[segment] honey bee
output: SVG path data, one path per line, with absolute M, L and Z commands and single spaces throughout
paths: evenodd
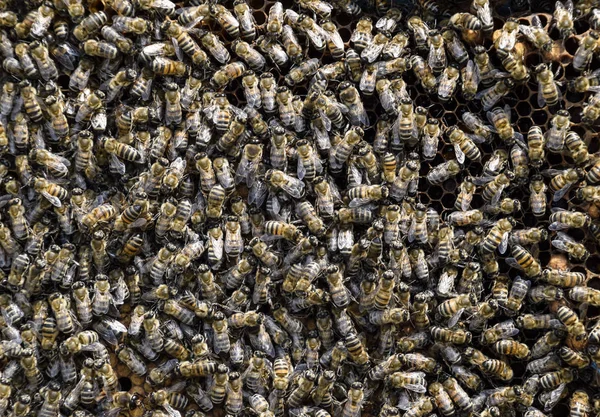
M 459 128 L 455 126 L 451 126 L 446 132 L 450 142 L 454 147 L 455 154 L 458 162 L 462 164 L 465 162 L 465 158 L 468 158 L 472 160 L 481 160 L 481 152 L 472 140 Z
M 419 80 L 423 88 L 429 93 L 434 92 L 437 85 L 437 79 L 428 63 L 421 57 L 417 55 L 415 55 L 410 58 L 410 65 L 412 68 L 414 73 Z
M 550 216 L 549 222 L 550 220 L 549 230 L 564 230 L 570 228 L 583 228 L 589 226 L 591 220 L 587 214 L 579 212 L 572 211 L 568 211 L 563 209 L 558 208 L 552 211 L 554 212 Z
M 514 280 L 506 301 L 503 305 L 508 309 L 513 312 L 517 312 L 522 308 L 522 304 L 524 299 L 528 292 L 532 282 L 523 279 L 518 277 Z M 513 246 L 513 255 L 515 252 L 515 248 L 521 248 L 518 246 Z M 529 270 L 530 272 L 533 266 L 529 266 Z M 517 256 L 514 257 L 517 259 Z
M 589 253 L 583 244 L 576 242 L 574 239 L 562 232 L 558 232 L 555 240 L 551 240 L 552 246 L 568 254 L 570 258 L 579 260 L 584 261 L 589 257 Z
M 585 102 L 582 113 L 582 121 L 586 124 L 593 124 L 595 120 L 597 120 L 600 116 L 600 93 L 590 96 L 587 102 Z
M 553 201 L 556 202 L 560 200 L 568 192 L 572 185 L 579 181 L 584 175 L 583 171 L 580 169 L 554 170 L 550 169 L 543 172 L 546 175 L 551 175 L 552 179 L 550 183 L 550 189 L 554 192 Z
M 473 133 L 471 136 L 474 141 L 483 143 L 491 140 L 494 132 L 492 128 L 484 124 L 484 123 L 475 113 L 466 112 L 462 115 L 462 119 L 465 124 Z M 494 155 L 497 155 L 499 152 L 495 151 Z
M 488 120 L 492 123 L 499 137 L 508 145 L 512 145 L 516 141 L 519 145 L 524 144 L 523 136 L 512 127 L 510 107 L 507 105 L 503 108 L 495 108 L 491 111 L 487 113 Z
M 239 27 L 240 35 L 245 41 L 249 42 L 253 40 L 256 36 L 256 22 L 253 16 L 250 8 L 245 0 L 236 0 L 233 6 L 233 10 L 237 19 L 239 23 Z
M 577 377 L 577 373 L 575 370 L 566 368 L 558 371 L 548 373 L 542 376 L 540 380 L 540 386 L 547 390 L 555 388 L 564 383 L 569 383 Z
M 552 50 L 553 42 L 548 33 L 544 28 L 538 16 L 534 16 L 531 21 L 531 26 L 519 25 L 519 32 L 523 34 L 531 44 L 532 44 L 538 49 L 546 52 L 550 52 Z
M 573 13 L 574 9 L 573 4 L 571 0 L 566 0 L 564 3 L 559 1 L 556 3 L 555 8 L 553 15 L 554 21 L 552 26 L 558 29 L 562 38 L 565 39 L 569 37 L 574 34 L 573 17 Z
M 458 68 L 451 64 L 444 69 L 442 73 L 438 88 L 438 97 L 441 101 L 445 101 L 449 100 L 454 93 L 456 89 L 458 84 L 458 80 L 460 76 L 460 72 Z
M 509 218 L 500 219 L 492 228 L 488 233 L 482 242 L 480 249 L 482 253 L 490 253 L 498 249 L 500 253 L 505 253 L 508 247 L 509 235 L 516 223 L 512 217 L 507 217 Z
M 510 79 L 504 79 L 499 81 L 493 86 L 481 91 L 475 95 L 475 99 L 481 100 L 482 106 L 485 111 L 489 111 L 494 105 L 511 91 L 514 86 L 514 82 Z
M 529 185 L 530 194 L 529 203 L 532 211 L 535 216 L 539 217 L 544 215 L 546 211 L 547 204 L 547 200 L 546 195 L 547 187 L 543 180 L 541 175 L 537 174 L 531 177 L 531 181 Z
M 554 79 L 554 75 L 546 64 L 540 64 L 534 68 L 538 83 L 538 105 L 543 108 L 545 105 L 552 106 L 558 103 L 562 99 L 562 95 L 558 87 L 557 83 Z
M 429 183 L 434 184 L 441 184 L 448 179 L 457 175 L 461 170 L 461 166 L 457 160 L 451 159 L 432 168 L 427 175 L 427 179 Z

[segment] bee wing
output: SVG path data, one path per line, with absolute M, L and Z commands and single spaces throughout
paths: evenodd
M 480 99 L 485 95 L 487 94 L 495 88 L 495 86 L 491 86 L 479 92 L 475 95 L 475 99 Z M 489 110 L 489 108 L 487 108 L 483 110 Z
M 305 167 L 301 157 L 298 157 L 297 166 L 297 175 L 298 179 L 302 180 L 305 177 L 306 173 L 306 167 Z
M 238 248 L 238 244 L 232 244 L 233 241 L 240 240 L 242 239 L 240 231 L 238 229 L 231 238 L 225 240 L 224 245 L 224 247 L 225 253 L 229 254 L 233 252 L 237 252 Z
M 360 170 L 357 166 L 357 165 L 353 163 L 349 165 L 350 170 L 350 174 L 352 177 L 353 181 L 357 184 L 362 184 L 362 174 Z
M 552 197 L 553 202 L 556 202 L 563 198 L 571 187 L 572 183 L 567 183 L 564 187 L 558 190 L 554 193 L 553 198 Z
M 46 191 L 41 191 L 41 193 L 40 194 L 46 198 L 52 205 L 59 208 L 62 207 L 62 203 L 60 199 L 50 194 Z
M 559 239 L 552 240 L 552 246 L 553 246 L 560 250 L 567 252 L 569 252 L 569 246 L 563 241 Z
M 417 384 L 408 384 L 404 385 L 404 387 L 405 389 L 419 393 L 424 393 L 427 391 L 425 387 L 425 386 Z
M 152 3 L 152 7 L 163 9 L 175 9 L 175 4 L 168 0 L 154 0 Z
M 330 119 L 328 118 L 323 110 L 319 110 L 319 113 L 324 126 L 326 128 L 327 132 L 331 131 L 332 123 Z
M 516 31 L 506 32 L 508 31 L 502 31 L 498 44 L 500 49 L 503 49 L 508 51 L 512 50 L 516 41 Z
M 527 144 L 525 141 L 524 137 L 521 133 L 514 130 L 513 133 L 513 138 L 515 139 L 516 145 L 517 146 L 518 146 L 524 150 L 527 150 L 528 148 Z
M 552 222 L 548 227 L 549 230 L 554 231 L 566 230 L 569 229 L 569 225 L 564 223 L 556 222 Z
M 360 122 L 365 126 L 369 126 L 370 122 L 366 110 L 362 102 L 357 105 L 358 107 L 358 117 Z M 413 134 L 414 137 L 417 134 Z M 416 127 L 415 125 L 415 129 L 416 131 Z
M 509 105 L 507 104 L 506 104 L 503 109 L 504 113 L 505 113 L 507 118 L 510 123 L 511 120 L 511 110 Z
M 566 387 L 566 383 L 561 383 L 556 389 L 551 392 L 548 400 L 544 405 L 544 409 L 547 413 L 548 412 L 553 408 L 560 399 L 563 392 Z
M 216 238 L 211 234 L 209 234 L 209 242 L 212 246 L 214 254 L 217 259 L 222 259 L 224 246 L 224 243 L 222 238 Z
M 545 176 L 548 177 L 553 177 L 564 173 L 564 170 L 551 169 L 547 169 L 540 172 Z
M 94 323 L 93 327 L 96 332 L 109 343 L 115 346 L 118 346 L 118 341 L 117 334 L 127 334 L 127 329 L 124 325 L 117 321 L 112 319 L 103 319 L 102 321 Z
M 479 68 L 474 62 L 473 60 L 469 60 L 467 64 L 467 72 L 468 72 L 473 75 L 472 76 L 472 80 L 474 84 L 478 86 L 481 81 L 481 76 Z
M 181 61 L 183 61 L 184 57 L 183 52 L 176 38 L 172 37 L 171 40 L 172 43 L 174 47 L 177 58 Z
M 110 166 L 119 173 L 119 174 L 124 175 L 126 171 L 126 167 L 124 162 L 119 159 L 116 155 L 112 154 L 110 154 L 109 161 Z
M 280 186 L 285 191 L 291 196 L 297 198 L 301 198 L 305 187 L 304 183 L 300 180 L 291 177 Z
M 487 142 L 485 138 L 482 136 L 475 134 L 469 133 L 465 133 L 466 136 L 474 142 L 478 144 L 482 144 Z
M 491 124 L 490 129 L 492 132 L 497 133 L 497 129 L 495 127 L 495 117 L 493 112 L 489 111 L 487 111 L 486 114 L 486 116 L 488 120 Z
M 307 30 L 306 31 L 306 35 L 315 46 L 317 49 L 321 49 L 324 46 L 325 42 L 324 43 L 325 38 L 324 34 L 321 31 L 317 30 L 309 29 Z
M 278 195 L 271 193 L 273 194 L 269 194 L 269 198 L 271 202 L 271 207 L 272 211 L 275 215 L 279 215 L 279 214 L 281 210 L 281 205 L 277 196 Z
M 329 40 L 333 43 L 336 48 L 343 50 L 344 48 L 344 43 L 338 31 L 336 30 L 337 31 L 330 32 L 326 32 L 326 35 Z
M 505 232 L 503 236 L 498 248 L 500 253 L 502 254 L 506 253 L 508 246 L 509 234 L 510 236 L 509 232 Z
M 349 107 L 344 104 L 337 102 L 334 101 L 333 105 L 337 107 L 343 114 L 346 114 L 350 112 L 350 111 Z
M 448 327 L 451 328 L 455 326 L 458 322 L 460 319 L 460 318 L 465 310 L 465 308 L 461 308 L 449 319 L 448 323 Z
M 268 192 L 268 189 L 266 185 L 263 181 L 255 181 L 250 190 L 248 196 L 248 200 L 249 204 L 254 204 L 258 207 L 261 207 L 264 202 Z
M 169 415 L 171 417 L 181 417 L 181 413 L 170 405 L 168 402 L 163 402 L 162 405 L 165 410 Z
M 558 232 L 557 235 L 558 238 L 564 241 L 570 242 L 573 243 L 577 243 L 574 239 L 565 233 L 563 232 Z
M 349 207 L 359 207 L 367 204 L 371 202 L 372 200 L 368 198 L 356 198 L 349 202 Z
M 45 15 L 38 12 L 37 16 L 31 27 L 31 34 L 37 37 L 42 37 L 47 30 L 54 16 L 54 14 Z
M 322 173 L 323 169 L 323 165 L 321 160 L 315 155 L 314 154 L 313 159 L 314 163 L 316 172 L 318 173 Z
M 437 48 L 433 45 L 431 45 L 429 51 L 428 58 L 427 62 L 430 68 L 433 68 L 437 66 L 437 60 L 441 59 L 441 54 L 440 50 L 444 50 L 440 48 Z
M 573 3 L 572 0 L 567 0 L 565 3 L 566 10 L 568 11 L 570 15 L 573 15 L 574 9 Z
M 546 102 L 546 101 L 543 95 L 543 85 L 541 81 L 539 82 L 538 83 L 538 87 L 537 100 L 538 106 L 543 107 L 545 106 Z
M 502 193 L 505 187 L 506 186 L 500 186 L 497 191 L 492 198 L 490 202 L 493 206 L 498 204 L 500 200 Z
M 244 91 L 246 100 L 248 105 L 252 107 L 258 108 L 260 107 L 261 99 L 260 95 L 252 94 L 252 92 L 246 90 Z
M 465 155 L 458 144 L 454 144 L 454 149 L 457 161 L 461 164 L 463 164 L 465 161 Z

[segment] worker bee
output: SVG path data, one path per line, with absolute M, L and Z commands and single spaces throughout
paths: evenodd
M 487 111 L 491 109 L 494 105 L 511 91 L 514 86 L 514 82 L 510 79 L 502 79 L 493 86 L 481 91 L 475 95 L 475 99 L 481 100 L 482 105 L 484 110 Z
M 558 371 L 552 372 L 546 374 L 541 377 L 540 382 L 541 387 L 547 390 L 555 388 L 564 383 L 568 383 L 574 380 L 577 376 L 577 372 L 575 370 L 566 368 Z
M 435 89 L 437 85 L 437 79 L 434 74 L 428 63 L 421 57 L 417 55 L 413 55 L 410 60 L 410 64 L 415 74 L 419 80 L 422 86 L 427 92 L 432 93 Z
M 442 101 L 447 101 L 454 93 L 457 87 L 460 74 L 459 68 L 451 64 L 444 69 L 441 76 L 438 87 L 438 98 Z
M 210 80 L 210 84 L 215 88 L 223 88 L 233 80 L 243 75 L 246 70 L 246 65 L 242 62 L 237 61 L 228 64 L 222 67 L 217 71 L 213 75 Z
M 448 179 L 455 176 L 460 172 L 461 168 L 460 163 L 456 160 L 452 159 L 436 166 L 431 169 L 427 175 L 427 180 L 432 184 L 441 184 Z
M 446 391 L 450 396 L 455 405 L 462 410 L 468 412 L 473 408 L 473 404 L 472 400 L 459 383 L 456 379 L 446 374 L 442 376 L 442 384 Z
M 552 50 L 553 42 L 548 33 L 543 27 L 539 17 L 536 15 L 531 18 L 531 26 L 528 26 L 520 24 L 519 27 L 519 32 L 523 34 L 531 44 L 532 44 L 538 49 L 546 52 L 550 52 Z
M 568 254 L 570 258 L 582 261 L 585 261 L 589 257 L 589 253 L 583 244 L 577 242 L 572 238 L 566 234 L 562 232 L 558 232 L 555 240 L 551 240 L 552 246 Z
M 462 114 L 462 119 L 466 126 L 473 132 L 470 136 L 475 141 L 479 143 L 489 142 L 492 138 L 494 131 L 490 126 L 484 124 L 484 122 L 475 114 L 470 112 L 466 112 Z M 500 150 L 496 150 L 493 155 L 499 155 L 499 152 L 505 152 Z
M 515 178 L 515 174 L 511 171 L 506 171 L 503 173 L 499 174 L 494 177 L 482 177 L 474 178 L 475 184 L 485 184 L 483 190 L 482 195 L 484 200 L 491 203 L 492 205 L 496 205 L 500 200 L 503 191 L 510 185 L 511 181 Z
M 565 39 L 571 36 L 575 32 L 574 28 L 573 15 L 574 8 L 571 0 L 566 0 L 564 3 L 559 1 L 556 2 L 555 9 L 553 15 L 554 21 L 552 26 L 558 29 L 562 38 Z
M 550 189 L 554 192 L 553 201 L 556 202 L 560 200 L 568 192 L 572 185 L 579 181 L 584 175 L 583 171 L 579 169 L 556 170 L 550 169 L 543 171 L 544 175 L 552 176 L 552 180 L 550 182 Z
M 543 64 L 540 64 L 534 68 L 538 83 L 538 105 L 543 108 L 545 105 L 552 106 L 558 103 L 562 99 L 562 95 L 558 87 L 557 83 L 554 79 L 554 75 L 547 65 Z
M 233 10 L 237 19 L 239 23 L 239 27 L 240 35 L 244 40 L 249 42 L 253 40 L 256 36 L 256 22 L 253 16 L 250 8 L 245 0 L 236 0 L 233 6 Z
M 510 108 L 507 104 L 504 108 L 495 108 L 491 111 L 487 112 L 488 119 L 495 129 L 499 137 L 506 142 L 507 145 L 512 145 L 515 141 L 519 144 L 524 144 L 523 136 L 513 128 L 511 120 L 511 113 Z
M 455 126 L 451 126 L 446 132 L 450 142 L 454 147 L 455 154 L 459 163 L 464 163 L 466 158 L 473 160 L 479 160 L 481 157 L 481 152 L 472 140 L 459 128 Z
M 535 216 L 539 217 L 544 215 L 546 211 L 547 203 L 546 193 L 547 187 L 543 180 L 541 175 L 537 174 L 531 177 L 529 187 L 530 195 L 529 200 L 529 204 L 532 211 Z

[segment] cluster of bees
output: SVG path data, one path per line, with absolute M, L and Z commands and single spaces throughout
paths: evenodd
M 542 417 L 557 413 L 578 417 L 600 415 L 600 320 L 594 249 L 600 233 L 600 162 L 594 130 L 600 114 L 600 5 L 597 0 L 557 1 L 550 14 L 500 19 L 489 0 L 441 4 L 433 0 L 393 3 L 377 0 L 367 15 L 354 0 L 269 2 L 264 13 L 245 0 L 217 2 L 154 0 L 0 0 L 0 417 L 182 416 L 339 417 L 513 416 Z M 549 122 L 524 128 L 513 120 L 514 95 L 525 88 L 533 92 L 531 105 L 549 114 Z M 117 370 L 120 365 L 145 382 L 145 390 L 131 389 Z M 433 109 L 462 106 L 452 124 Z M 563 96 L 580 97 L 575 113 Z M 565 60 L 565 45 L 574 45 L 574 53 Z M 513 1 L 515 9 L 529 7 L 526 1 Z

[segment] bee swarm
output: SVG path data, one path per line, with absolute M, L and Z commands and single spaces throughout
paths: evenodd
M 290 416 L 294 417 L 559 416 L 600 416 L 600 255 L 600 147 L 596 131 L 600 114 L 600 4 L 595 0 L 557 2 L 412 0 L 366 4 L 356 0 L 217 1 L 174 3 L 169 0 L 0 0 L 0 417 L 117 417 Z

